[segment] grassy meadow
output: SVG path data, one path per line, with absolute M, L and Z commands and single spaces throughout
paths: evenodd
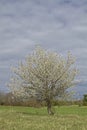
M 71 106 L 65 106 L 57 107 L 53 108 L 55 112 L 55 115 L 48 115 L 45 107 L 43 108 L 38 108 L 24 107 L 20 107 L 4 106 L 0 106 L 0 130 L 87 130 L 87 107 Z

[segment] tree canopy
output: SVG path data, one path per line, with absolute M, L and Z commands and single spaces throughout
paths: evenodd
M 68 54 L 66 58 L 65 58 L 61 55 L 55 52 L 49 51 L 44 49 L 40 47 L 36 47 L 34 51 L 26 57 L 24 62 L 21 62 L 18 66 L 18 67 L 13 68 L 13 72 L 16 74 L 11 79 L 9 85 L 10 88 L 14 95 L 24 97 L 22 98 L 30 97 L 34 97 L 38 100 L 42 101 L 46 101 L 47 105 L 48 113 L 51 114 L 52 114 L 51 105 L 51 101 L 56 97 L 60 97 L 66 94 L 66 90 L 74 85 L 75 85 L 75 78 L 77 74 L 77 70 L 74 64 L 75 64 L 75 59 L 69 51 Z

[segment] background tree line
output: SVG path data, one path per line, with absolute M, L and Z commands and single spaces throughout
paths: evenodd
M 0 92 L 0 105 L 16 106 L 20 106 L 35 107 L 41 107 L 46 106 L 46 104 L 43 100 L 43 102 L 39 102 L 35 99 L 34 98 L 32 99 L 23 100 L 19 98 L 14 96 L 12 93 L 8 93 Z M 64 99 L 58 100 L 54 100 L 52 104 L 53 106 L 57 106 L 70 105 L 76 105 L 80 106 L 84 105 L 87 106 L 87 95 L 85 94 L 84 96 L 83 94 L 83 98 L 79 100 L 77 99 L 71 100 L 73 99 L 70 100 L 66 99 L 62 100 Z

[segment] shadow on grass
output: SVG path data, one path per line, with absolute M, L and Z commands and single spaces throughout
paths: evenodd
M 47 113 L 34 112 L 30 113 L 32 112 L 17 112 L 15 113 L 27 115 L 40 116 L 47 116 L 49 114 Z

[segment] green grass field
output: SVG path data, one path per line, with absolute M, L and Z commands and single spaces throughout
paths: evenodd
M 47 108 L 36 108 L 20 107 L 16 107 L 0 106 L 0 130 L 87 130 L 87 107 L 69 106 L 55 107 L 55 115 L 51 116 L 48 115 L 46 109 Z

